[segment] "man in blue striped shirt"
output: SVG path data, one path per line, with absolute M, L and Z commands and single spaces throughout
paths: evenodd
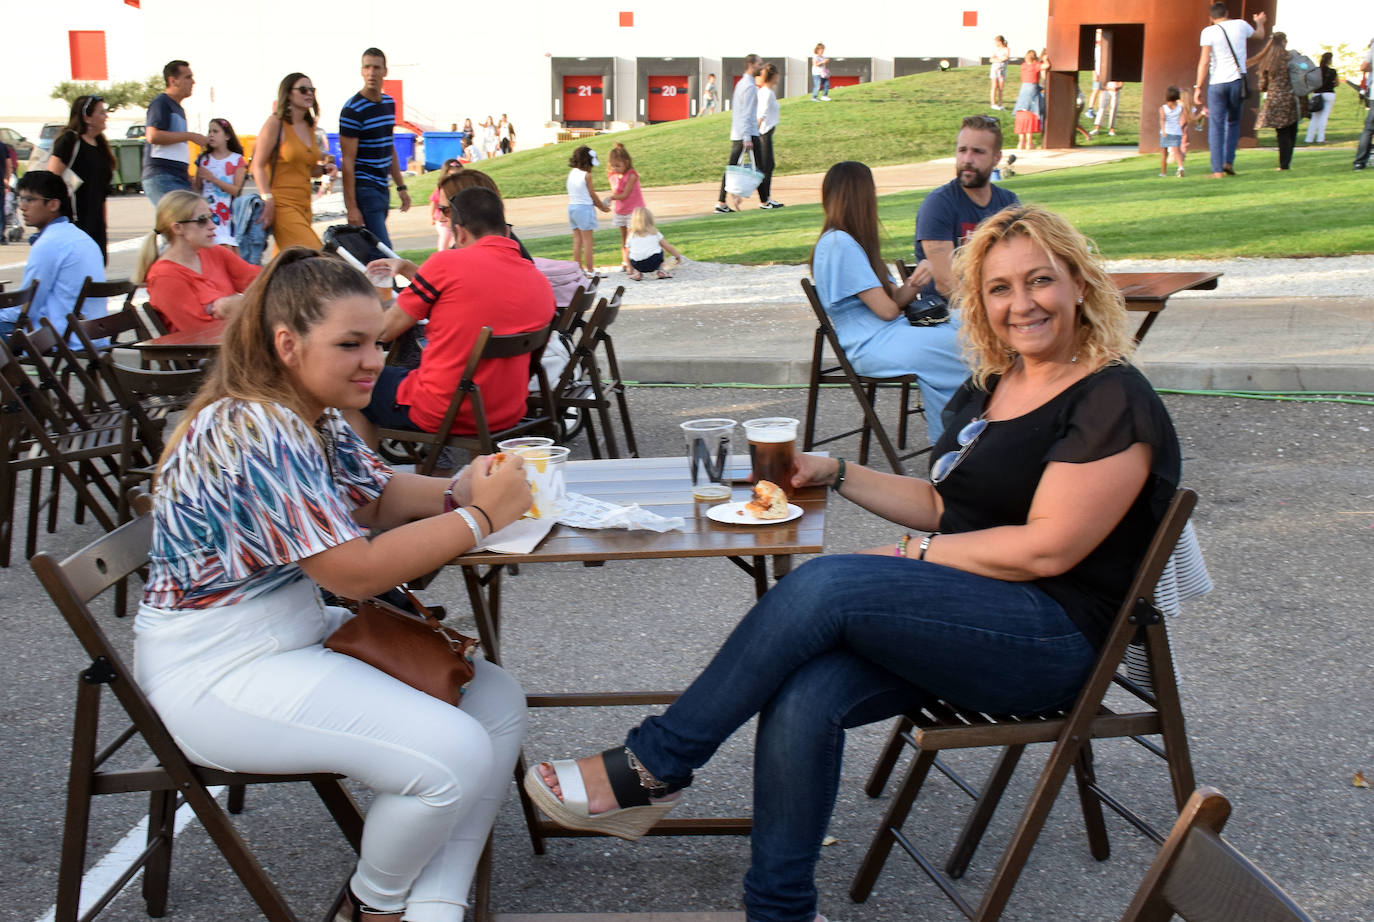
M 385 224 L 389 206 L 388 177 L 394 178 L 401 203 L 400 210 L 406 212 L 411 203 L 394 147 L 395 101 L 382 90 L 387 71 L 385 53 L 374 47 L 363 51 L 361 72 L 364 82 L 363 89 L 348 100 L 341 111 L 339 123 L 340 147 L 342 158 L 342 182 L 348 223 L 353 226 L 364 226 L 389 248 L 390 240 Z

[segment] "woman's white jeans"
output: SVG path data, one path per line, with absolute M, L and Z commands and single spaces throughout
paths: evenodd
M 1321 96 L 1325 102 L 1322 109 L 1311 114 L 1305 140 L 1306 143 L 1311 143 L 1315 140 L 1322 143 L 1325 139 L 1326 126 L 1337 94 L 1331 93 L 1312 94 Z
M 324 607 L 315 583 L 303 580 L 259 599 L 202 611 L 167 611 L 142 605 L 136 621 L 135 670 L 138 682 L 188 758 L 200 765 L 238 771 L 272 773 L 338 772 L 363 783 L 377 792 L 365 822 L 359 861 L 350 885 L 360 901 L 379 910 L 403 911 L 412 922 L 462 922 L 474 871 L 512 776 L 525 725 L 525 696 L 516 681 L 497 667 L 479 660 L 475 677 L 458 709 L 416 690 L 355 659 L 324 649 L 321 641 L 350 614 L 342 609 Z

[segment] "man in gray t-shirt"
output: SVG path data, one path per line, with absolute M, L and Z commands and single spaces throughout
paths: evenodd
M 745 71 L 734 88 L 732 99 L 732 117 L 730 137 L 732 143 L 729 165 L 737 165 L 745 150 L 753 151 L 755 141 L 759 135 L 759 125 L 757 115 L 757 89 L 755 78 L 762 64 L 760 57 L 754 53 L 745 58 Z M 718 202 L 714 209 L 715 213 L 729 213 L 733 210 L 726 203 L 727 191 L 723 174 L 720 188 Z
M 145 137 L 148 144 L 148 155 L 142 171 L 141 182 L 149 202 L 155 207 L 163 195 L 174 190 L 192 188 L 189 173 L 190 156 L 188 142 L 203 148 L 207 145 L 205 135 L 189 130 L 185 112 L 180 103 L 192 94 L 195 81 L 189 63 L 174 59 L 163 68 L 165 91 L 153 99 L 147 110 Z
M 1371 152 L 1371 143 L 1374 139 L 1374 105 L 1368 111 L 1361 136 L 1359 140 L 1353 166 L 1354 170 L 1362 170 L 1366 168 Z M 1361 65 L 1361 70 L 1370 80 L 1374 80 L 1374 40 L 1371 40 L 1365 59 Z

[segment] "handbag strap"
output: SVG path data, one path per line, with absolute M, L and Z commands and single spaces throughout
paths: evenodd
M 1247 75 L 1243 65 L 1239 61 L 1238 57 L 1227 33 L 1219 22 L 1216 27 L 1223 33 L 1223 37 L 1226 42 L 1227 46 L 1230 51 L 1239 73 L 1242 79 Z

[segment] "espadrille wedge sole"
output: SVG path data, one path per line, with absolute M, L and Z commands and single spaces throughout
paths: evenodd
M 675 807 L 680 798 L 653 800 L 642 787 L 627 793 L 622 784 L 616 799 L 623 802 L 633 797 L 641 802 L 593 815 L 589 813 L 588 797 L 576 760 L 559 760 L 548 763 L 555 772 L 562 795 L 562 800 L 544 783 L 536 765 L 530 767 L 523 781 L 523 787 L 534 803 L 557 824 L 566 828 L 598 832 L 636 842 Z

